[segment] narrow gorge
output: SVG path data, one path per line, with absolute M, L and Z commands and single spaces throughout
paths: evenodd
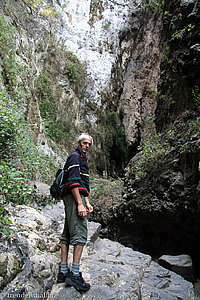
M 65 299 L 65 288 L 55 284 L 59 261 L 59 237 L 63 219 L 62 204 L 52 200 L 46 190 L 37 194 L 43 184 L 47 190 L 53 179 L 58 168 L 63 166 L 67 156 L 75 147 L 75 139 L 80 132 L 88 132 L 94 138 L 94 145 L 89 156 L 91 180 L 91 200 L 95 210 L 88 218 L 92 227 L 83 265 L 86 269 L 88 261 L 92 267 L 86 271 L 88 278 L 95 287 L 92 291 L 84 296 L 67 289 L 69 299 L 195 299 L 194 286 L 199 284 L 200 272 L 199 252 L 200 248 L 200 32 L 200 5 L 198 0 L 134 0 L 53 0 L 49 1 L 29 0 L 9 0 L 0 2 L 0 142 L 1 150 L 0 173 L 0 232 L 1 238 L 0 279 L 2 300 L 18 294 L 24 299 L 30 299 L 27 292 L 43 294 L 48 299 Z M 158 262 L 162 255 L 178 256 L 185 254 L 193 261 L 191 282 L 160 266 Z M 48 268 L 44 269 L 44 262 L 48 256 Z M 95 259 L 102 268 L 95 266 Z M 98 278 L 95 272 L 101 272 Z M 95 279 L 90 278 L 90 271 Z

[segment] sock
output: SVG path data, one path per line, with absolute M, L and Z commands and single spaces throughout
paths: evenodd
M 74 276 L 79 276 L 79 270 L 80 264 L 74 263 L 72 263 L 72 269 L 71 270 Z
M 61 262 L 61 271 L 65 276 L 68 272 L 68 263 L 66 262 Z

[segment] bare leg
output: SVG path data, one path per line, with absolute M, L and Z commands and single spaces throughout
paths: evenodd
M 83 251 L 83 247 L 85 247 L 80 245 L 76 245 L 74 246 L 73 257 L 73 263 L 79 264 L 80 262 L 81 256 Z
M 61 262 L 67 262 L 68 258 L 68 256 L 69 246 L 65 244 L 61 244 Z
M 73 286 L 79 291 L 86 291 L 90 289 L 90 284 L 85 282 L 85 281 L 82 276 L 82 275 L 79 271 L 79 267 L 80 261 L 84 246 L 79 245 L 75 245 L 74 247 L 73 256 L 72 270 L 69 274 L 65 281 L 67 285 L 72 286 Z

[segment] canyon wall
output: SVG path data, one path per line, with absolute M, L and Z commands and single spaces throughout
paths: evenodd
M 118 209 L 117 218 L 111 225 L 115 224 L 115 228 L 121 242 L 131 244 L 135 248 L 150 252 L 155 256 L 165 251 L 172 254 L 184 252 L 190 254 L 195 262 L 198 275 L 199 273 L 199 217 L 200 209 L 199 205 L 200 170 L 199 166 L 200 158 L 199 103 L 200 88 L 199 47 L 199 4 L 195 1 L 168 1 L 165 7 L 166 11 L 163 17 L 163 26 L 162 35 L 165 40 L 165 46 L 160 67 L 161 72 L 156 99 L 155 121 L 152 125 L 156 131 L 138 150 L 137 154 L 131 159 L 126 169 L 125 178 L 125 186 L 123 194 L 124 202 Z M 135 81 L 128 85 L 134 87 Z
M 15 86 L 16 91 L 20 87 L 26 99 L 24 105 L 28 122 L 30 122 L 39 147 L 45 154 L 49 155 L 53 154 L 52 142 L 59 144 L 69 152 L 75 146 L 74 140 L 79 131 L 88 131 L 93 135 L 95 143 L 91 168 L 94 172 L 114 174 L 118 175 L 123 173 L 123 169 L 129 158 L 134 155 L 140 142 L 145 141 L 150 131 L 154 133 L 156 129 L 147 125 L 154 118 L 155 104 L 155 97 L 160 72 L 159 68 L 163 46 L 161 36 L 162 22 L 158 14 L 147 13 L 140 2 L 121 0 L 117 2 L 109 1 L 54 1 L 50 4 L 46 2 L 42 3 L 30 1 L 9 1 L 1 3 L 1 11 L 4 16 L 15 32 L 15 46 L 13 50 L 18 62 L 24 70 L 18 74 Z M 9 83 L 8 76 L 3 76 L 2 87 Z M 1 59 L 2 71 L 6 75 L 6 63 Z

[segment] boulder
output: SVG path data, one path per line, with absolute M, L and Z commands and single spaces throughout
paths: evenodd
M 192 260 L 190 256 L 188 255 L 182 254 L 184 255 L 178 255 L 174 256 L 168 255 L 163 255 L 158 259 L 158 263 L 169 270 L 173 271 L 178 274 L 179 274 L 187 280 L 193 282 L 194 282 L 195 277 Z
M 34 181 L 33 184 L 34 186 L 37 190 L 38 191 L 38 195 L 45 196 L 50 196 L 50 186 L 47 184 L 43 183 L 39 181 Z
M 6 254 L 2 253 L 0 255 L 0 276 L 3 277 L 5 276 L 7 272 L 8 256 Z

